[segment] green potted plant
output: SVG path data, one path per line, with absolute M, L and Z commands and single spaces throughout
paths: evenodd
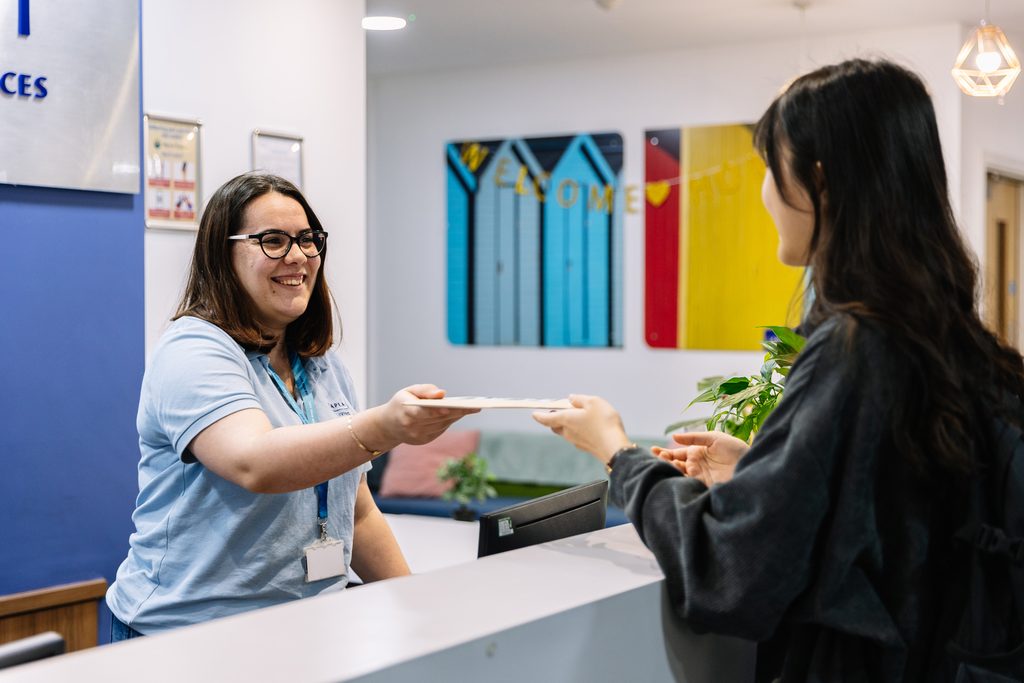
M 491 483 L 495 480 L 494 474 L 490 472 L 487 462 L 477 456 L 475 452 L 471 452 L 461 458 L 449 458 L 438 470 L 437 475 L 438 479 L 452 485 L 442 495 L 443 500 L 456 501 L 461 505 L 452 513 L 455 520 L 470 521 L 475 520 L 477 512 L 469 507 L 470 500 L 481 502 L 498 494 Z
M 752 376 L 709 377 L 698 382 L 698 389 L 701 393 L 687 405 L 686 409 L 697 403 L 712 403 L 712 415 L 706 419 L 681 421 L 672 424 L 666 429 L 666 433 L 703 424 L 707 430 L 720 430 L 749 442 L 782 397 L 785 380 L 793 363 L 807 340 L 787 326 L 768 326 L 774 337 L 762 342 L 766 352 L 760 372 Z

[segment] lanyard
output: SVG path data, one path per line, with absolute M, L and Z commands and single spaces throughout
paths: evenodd
M 282 380 L 273 369 L 268 360 L 266 364 L 268 372 L 282 395 L 290 407 L 300 418 L 303 424 L 311 424 L 317 421 L 313 396 L 308 385 L 308 377 L 300 357 L 294 353 L 290 355 L 292 372 L 299 401 L 297 402 Z M 321 540 L 326 540 L 327 535 L 328 503 L 328 490 L 329 482 L 325 481 L 315 486 L 314 490 L 317 498 L 318 522 Z

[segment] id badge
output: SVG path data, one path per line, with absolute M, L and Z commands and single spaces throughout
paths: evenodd
M 327 537 L 325 540 L 320 540 L 304 548 L 304 553 L 306 568 L 306 582 L 313 582 L 329 578 L 341 576 L 346 573 L 345 554 L 345 545 L 343 541 Z

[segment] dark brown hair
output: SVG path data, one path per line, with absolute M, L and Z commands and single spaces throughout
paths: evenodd
M 231 255 L 232 242 L 227 238 L 239 231 L 246 208 L 258 197 L 275 192 L 293 199 L 302 206 L 311 229 L 320 230 L 322 225 L 300 191 L 290 182 L 278 176 L 259 172 L 253 172 L 240 175 L 228 181 L 215 192 L 202 215 L 185 291 L 173 320 L 186 316 L 195 316 L 219 326 L 244 348 L 268 352 L 278 340 L 267 334 L 258 322 L 253 302 L 241 286 L 233 267 Z M 324 276 L 325 248 L 309 302 L 304 313 L 287 327 L 285 337 L 287 348 L 303 357 L 322 356 L 333 344 L 332 298 Z
M 815 221 L 809 248 L 813 301 L 804 319 L 812 327 L 837 314 L 847 314 L 855 327 L 866 321 L 883 329 L 908 365 L 911 386 L 899 387 L 893 434 L 898 449 L 925 471 L 934 463 L 941 469 L 965 472 L 974 468 L 974 446 L 1007 395 L 1024 396 L 1024 365 L 1019 352 L 1003 344 L 984 326 L 977 312 L 978 268 L 959 231 L 949 201 L 946 171 L 932 102 L 921 79 L 906 69 L 887 61 L 852 60 L 819 69 L 799 78 L 772 103 L 756 127 L 755 144 L 771 170 L 783 198 L 787 196 L 782 165 L 786 159 L 795 182 L 811 196 Z

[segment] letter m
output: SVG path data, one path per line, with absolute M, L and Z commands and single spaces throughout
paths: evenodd
M 599 191 L 599 186 L 593 184 L 590 189 L 590 195 L 588 205 L 589 210 L 598 212 L 603 211 L 606 213 L 611 214 L 613 210 L 614 197 L 612 185 L 606 185 L 602 187 L 603 191 Z

